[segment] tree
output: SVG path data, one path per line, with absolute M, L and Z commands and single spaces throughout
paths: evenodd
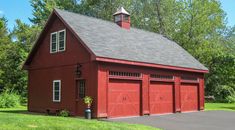
M 25 96 L 26 95 L 26 91 L 27 81 L 26 72 L 22 70 L 22 64 L 25 59 L 27 55 L 23 49 L 17 44 L 9 43 L 9 44 L 2 46 L 1 45 L 0 66 L 1 75 L 0 80 L 0 87 L 1 85 L 3 89 L 7 89 L 11 91 L 14 91 L 20 94 Z
M 218 1 L 214 0 L 195 1 L 187 0 L 186 1 L 182 0 L 180 3 L 182 11 L 179 12 L 179 20 L 178 25 L 176 28 L 177 32 L 173 33 L 172 38 L 180 44 L 184 48 L 188 51 L 201 62 L 209 69 L 210 73 L 206 75 L 206 95 L 214 95 L 219 98 L 221 88 L 225 85 L 231 87 L 235 90 L 233 82 L 234 82 L 235 71 L 234 68 L 234 59 L 235 61 L 234 53 L 230 54 L 235 50 L 231 41 L 231 36 L 234 32 L 234 29 L 226 26 L 226 15 L 222 9 L 220 4 Z
M 78 3 L 77 5 L 77 0 L 32 0 L 30 1 L 32 8 L 33 6 L 33 18 L 29 18 L 31 22 L 40 27 L 43 27 L 45 24 L 49 16 L 54 8 L 64 9 L 66 10 L 75 12 L 77 9 Z
M 32 25 L 32 26 L 26 24 L 21 21 L 22 20 L 17 19 L 16 21 L 16 25 L 10 35 L 12 39 L 14 39 L 15 42 L 13 42 L 17 44 L 28 53 L 31 49 L 31 48 L 39 35 L 41 30 L 39 26 Z
M 9 43 L 10 39 L 8 35 L 9 33 L 8 32 L 7 25 L 7 21 L 5 17 L 1 17 L 0 20 L 0 46 L 4 44 L 5 44 Z
M 2 17 L 1 19 L 0 17 L 0 63 L 5 61 L 1 60 L 1 57 L 3 57 L 3 53 L 5 49 L 4 50 L 4 46 L 5 46 L 9 43 L 10 39 L 8 36 L 7 23 L 7 22 L 6 18 Z M 1 66 L 0 65 L 0 93 L 1 91 L 4 87 L 4 83 L 2 82 L 4 82 L 2 78 L 1 77 L 3 77 L 3 75 L 4 71 L 3 71 Z
M 22 71 L 21 68 L 22 63 L 26 56 L 26 53 L 17 45 L 19 44 L 13 44 L 11 41 L 10 35 L 7 29 L 6 24 L 7 26 L 7 21 L 5 18 L 1 18 L 0 21 L 0 66 L 0 88 L 2 92 L 2 89 L 8 89 L 15 90 L 20 93 L 22 93 L 26 91 L 26 79 L 25 72 Z

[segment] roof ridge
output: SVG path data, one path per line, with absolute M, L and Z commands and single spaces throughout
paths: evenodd
M 56 9 L 54 10 L 58 10 L 70 13 L 77 15 L 78 15 L 89 18 L 97 20 L 105 21 L 106 22 L 116 24 L 110 21 L 99 18 L 98 17 L 90 16 L 78 13 L 65 10 L 60 9 Z
M 116 23 L 106 20 L 96 17 L 92 16 L 90 16 L 78 13 L 69 11 L 68 10 L 64 10 L 56 8 L 53 9 L 57 10 L 62 11 L 74 14 L 77 15 L 81 15 L 79 16 L 90 18 L 95 20 L 99 20 L 107 23 L 117 25 L 118 26 Z M 152 33 L 159 36 L 167 38 L 163 35 L 158 33 L 143 29 L 134 27 L 133 28 L 131 25 L 130 30 L 137 30 L 146 32 L 151 33 Z M 169 40 L 171 40 L 170 38 Z

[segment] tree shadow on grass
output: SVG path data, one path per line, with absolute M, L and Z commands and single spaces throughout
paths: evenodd
M 235 106 L 233 107 L 220 107 L 226 109 L 235 110 Z
M 30 112 L 26 110 L 0 110 L 0 113 L 7 113 L 18 114 L 22 114 L 35 115 L 48 115 L 44 113 L 42 113 Z

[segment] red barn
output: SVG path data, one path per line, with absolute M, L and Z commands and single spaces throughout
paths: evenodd
M 93 117 L 114 117 L 135 116 L 170 113 L 204 110 L 204 74 L 208 73 L 208 69 L 201 64 L 193 57 L 176 43 L 159 34 L 130 27 L 130 15 L 122 8 L 114 14 L 114 22 L 110 22 L 57 9 L 53 10 L 41 34 L 35 44 L 24 65 L 24 69 L 28 70 L 28 110 L 36 112 L 45 112 L 49 110 L 66 109 L 70 111 L 72 115 L 83 116 L 85 107 L 83 100 L 84 95 L 91 96 L 94 100 L 92 105 Z

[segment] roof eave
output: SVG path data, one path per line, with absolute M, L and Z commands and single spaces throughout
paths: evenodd
M 135 61 L 131 61 L 127 60 L 117 59 L 102 57 L 96 57 L 95 60 L 98 61 L 113 63 L 124 64 L 131 65 L 142 66 L 149 67 L 158 68 L 167 69 L 174 70 L 185 71 L 190 72 L 205 73 L 209 73 L 209 70 L 197 69 L 192 68 L 180 67 L 176 66 L 164 65 L 158 64 L 148 63 Z

